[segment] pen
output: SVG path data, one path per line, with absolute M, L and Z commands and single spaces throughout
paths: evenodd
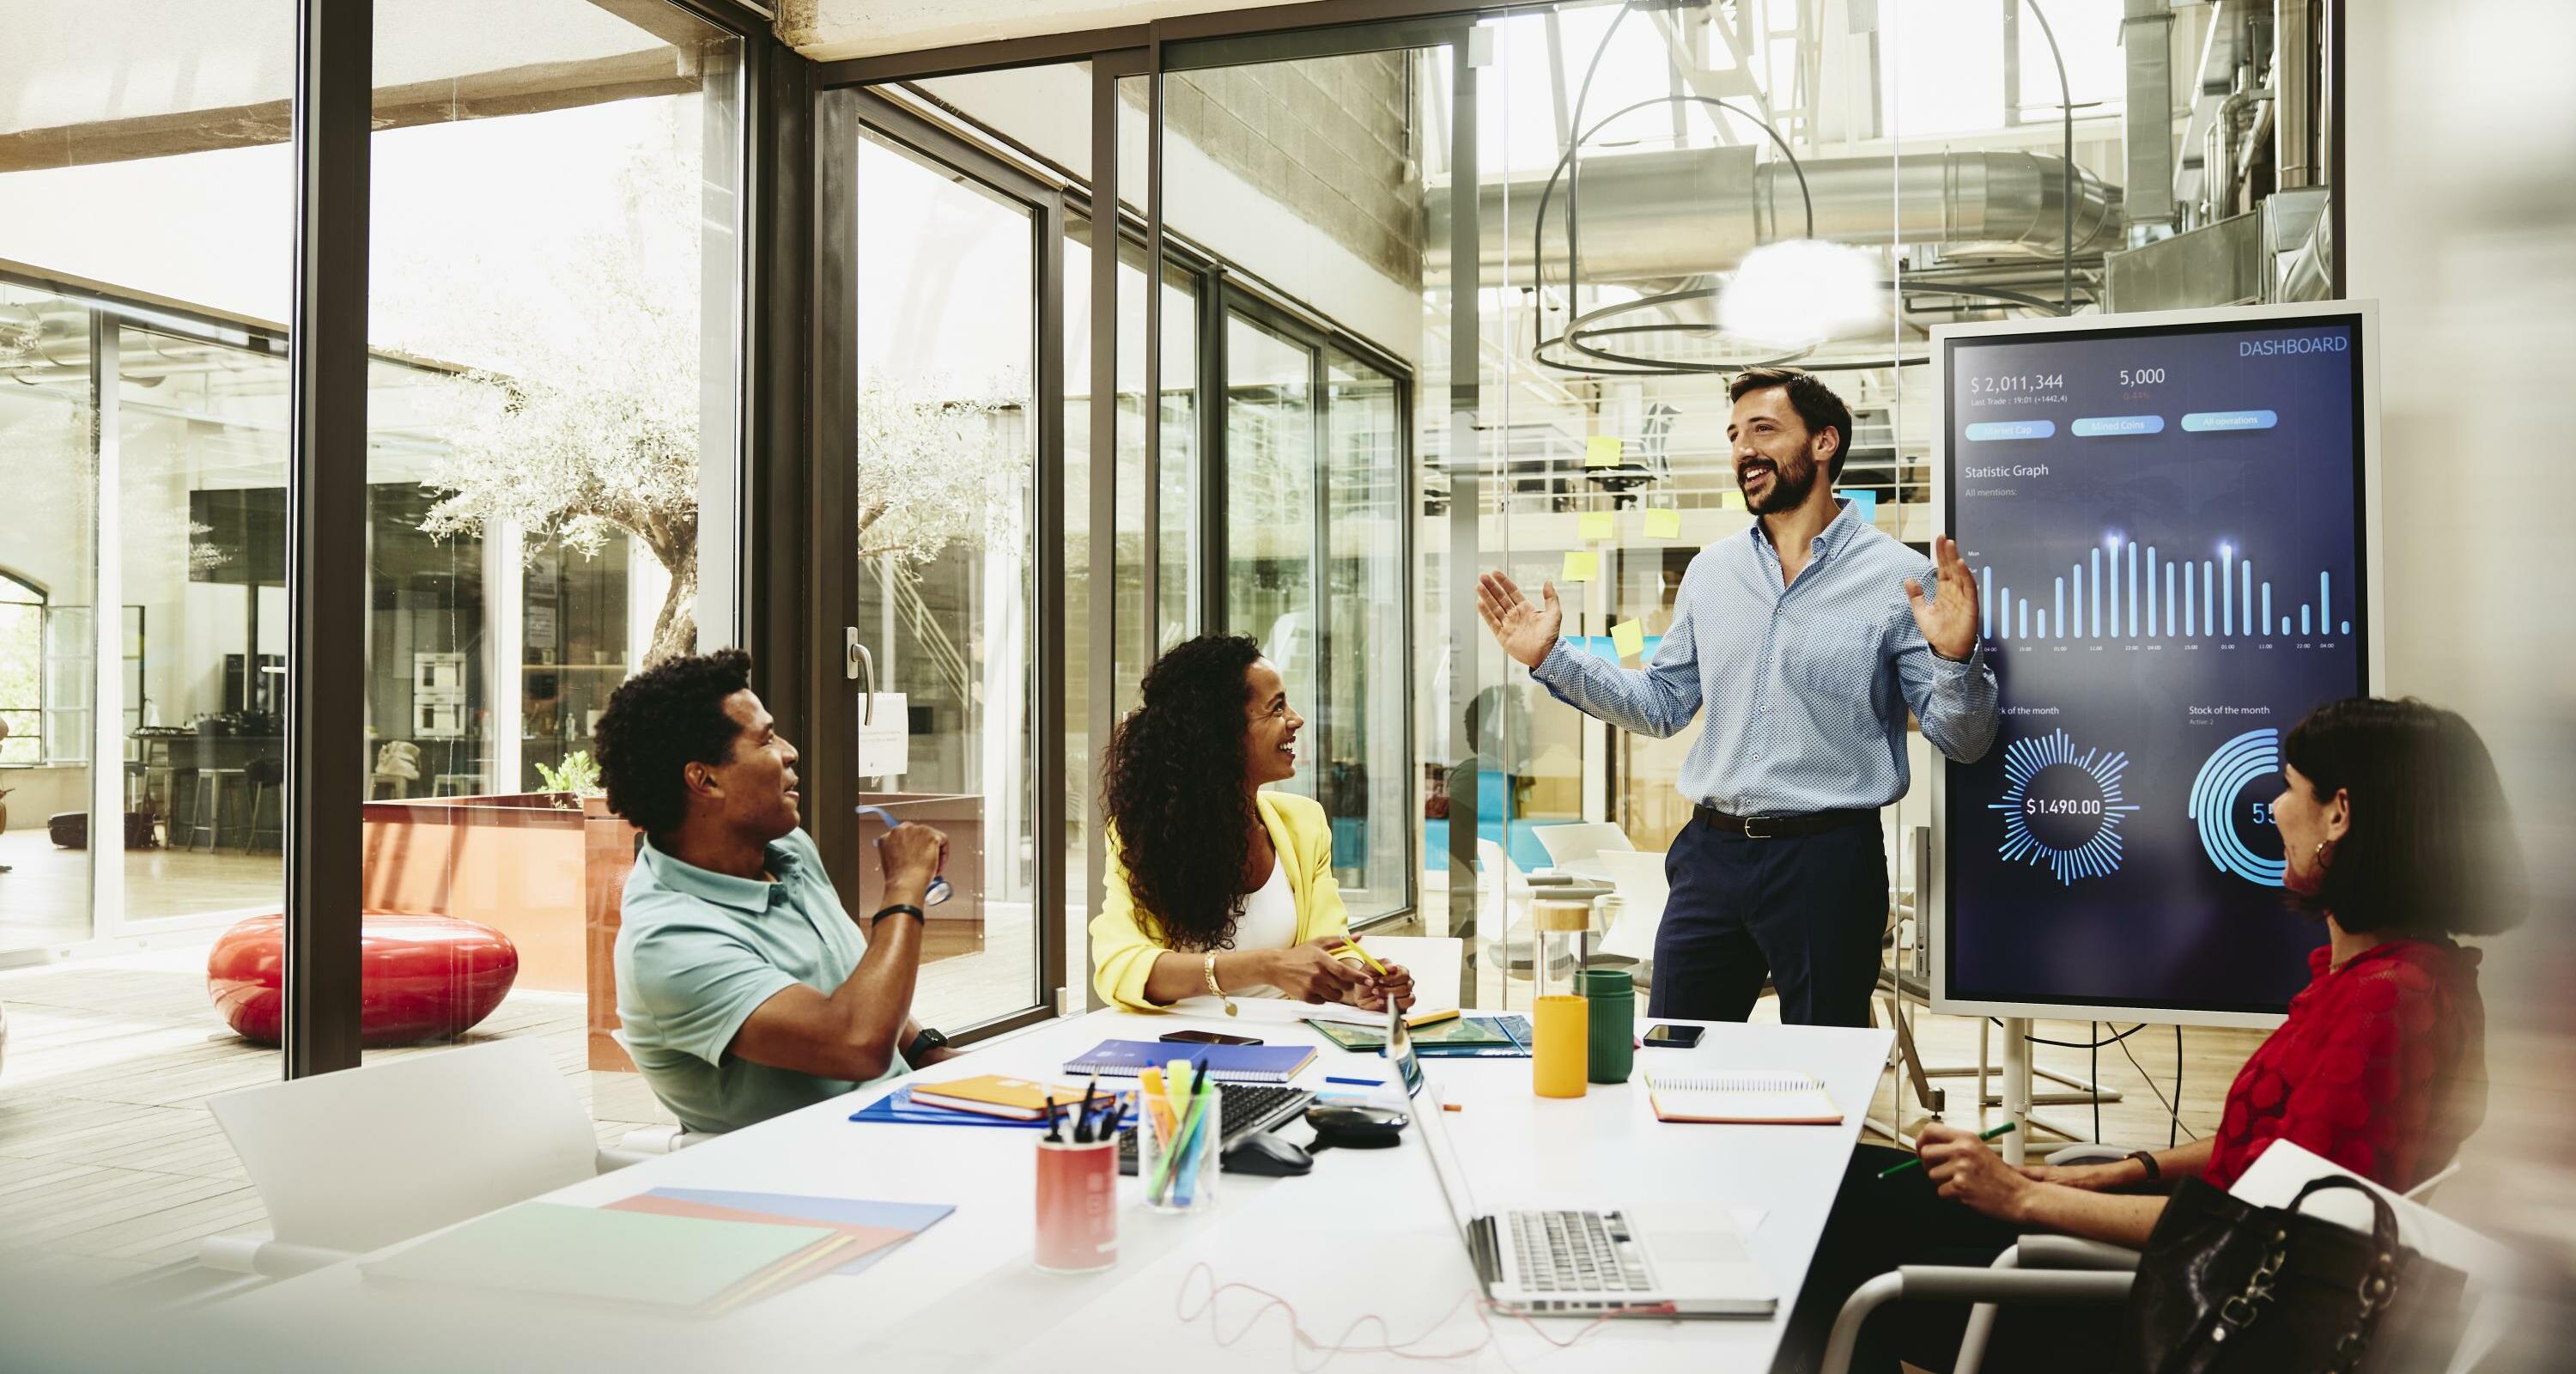
M 1092 1138 L 1092 1115 L 1097 1089 L 1097 1079 L 1095 1075 L 1088 1086 L 1080 1108 L 1074 1137 L 1075 1143 L 1090 1143 Z
M 1884 1179 L 1921 1165 L 1923 1161 L 1919 1155 L 1881 1171 L 1876 1177 Z M 2015 1123 L 2007 1121 L 2006 1123 L 1981 1133 L 1978 1138 L 1983 1141 L 1992 1141 L 2016 1129 Z
M 1332 1076 L 1327 1075 L 1325 1082 L 1332 1084 L 1379 1087 L 1385 1086 L 1385 1080 L 1378 1079 Z
M 1063 1143 L 1063 1138 L 1059 1132 L 1059 1121 L 1055 1099 L 1050 1094 L 1046 1099 L 1046 1117 L 1048 1125 L 1048 1134 L 1045 1139 L 1051 1143 Z
M 1389 971 L 1387 967 L 1362 948 L 1355 938 L 1345 937 L 1344 944 L 1361 958 L 1368 966 L 1381 976 L 1387 975 Z

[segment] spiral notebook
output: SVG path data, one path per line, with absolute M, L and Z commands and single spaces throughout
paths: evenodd
M 1645 1076 L 1653 1109 L 1659 1121 L 1716 1124 L 1837 1125 L 1844 1118 L 1816 1078 L 1799 1071 L 1651 1071 Z

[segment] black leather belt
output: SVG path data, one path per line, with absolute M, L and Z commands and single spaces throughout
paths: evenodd
M 1696 809 L 1696 820 L 1719 831 L 1752 839 L 1788 838 L 1812 835 L 1848 827 L 1879 824 L 1879 813 L 1874 810 L 1850 809 L 1834 810 L 1794 816 L 1739 817 L 1701 804 Z

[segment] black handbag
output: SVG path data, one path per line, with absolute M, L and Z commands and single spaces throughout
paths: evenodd
M 2349 1177 L 2314 1178 L 2285 1209 L 2252 1205 L 2196 1178 L 2182 1178 L 2149 1239 L 2129 1301 L 2130 1349 L 2142 1374 L 2292 1374 L 2440 1370 L 2458 1338 L 2464 1274 L 2400 1245 L 2395 1212 L 2384 1198 Z M 2373 1205 L 2370 1235 L 2299 1210 L 2310 1195 L 2337 1187 L 2359 1190 Z

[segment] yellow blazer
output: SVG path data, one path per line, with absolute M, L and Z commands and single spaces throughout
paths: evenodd
M 1297 913 L 1296 943 L 1348 932 L 1348 920 L 1331 864 L 1332 834 L 1327 814 L 1318 802 L 1293 794 L 1265 791 L 1256 794 L 1257 805 L 1284 868 Z M 1102 908 L 1089 924 L 1089 945 L 1095 971 L 1095 988 L 1104 1001 L 1127 1010 L 1156 1011 L 1167 1009 L 1146 1001 L 1145 988 L 1156 957 L 1172 949 L 1150 922 L 1141 920 L 1129 887 L 1124 856 L 1113 827 L 1105 836 L 1107 860 Z

